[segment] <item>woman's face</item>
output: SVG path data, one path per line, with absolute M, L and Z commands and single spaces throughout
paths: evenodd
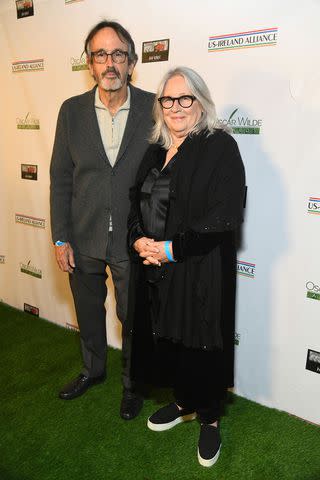
M 193 104 L 188 108 L 181 107 L 177 100 L 176 100 L 171 108 L 168 109 L 162 108 L 164 120 L 171 134 L 175 138 L 183 138 L 187 136 L 190 131 L 199 120 L 202 112 L 201 107 L 198 101 L 194 100 Z M 187 95 L 192 95 L 192 93 L 187 86 L 183 77 L 178 74 L 167 81 L 162 96 L 167 96 L 175 98 Z

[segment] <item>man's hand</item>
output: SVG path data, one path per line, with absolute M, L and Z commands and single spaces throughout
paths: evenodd
M 63 272 L 67 272 L 72 273 L 75 267 L 74 255 L 73 250 L 70 244 L 71 243 L 66 242 L 65 244 L 61 246 L 56 246 L 55 244 L 55 256 L 59 267 Z

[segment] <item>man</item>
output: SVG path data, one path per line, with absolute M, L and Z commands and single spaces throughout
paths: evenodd
M 103 381 L 106 376 L 106 354 L 105 301 L 107 293 L 106 280 L 106 265 L 110 268 L 115 288 L 118 317 L 122 323 L 123 391 L 120 414 L 123 419 L 133 419 L 142 408 L 143 399 L 130 379 L 130 339 L 125 326 L 129 273 L 129 265 L 126 242 L 126 226 L 129 207 L 129 189 L 134 183 L 136 172 L 148 144 L 148 135 L 152 125 L 152 108 L 154 95 L 134 87 L 129 83 L 137 60 L 134 43 L 129 33 L 118 22 L 102 21 L 91 30 L 85 41 L 85 49 L 89 69 L 97 84 L 93 90 L 67 100 L 63 103 L 59 114 L 50 170 L 51 178 L 51 220 L 56 259 L 61 270 L 68 273 L 80 331 L 83 367 L 79 376 L 63 387 L 59 394 L 60 399 L 72 399 L 81 395 L 90 387 Z

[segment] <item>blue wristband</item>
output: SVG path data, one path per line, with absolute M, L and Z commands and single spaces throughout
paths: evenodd
M 165 241 L 164 248 L 165 252 L 167 257 L 170 262 L 175 262 L 175 261 L 172 255 L 171 256 L 170 248 L 170 244 L 173 242 L 169 241 Z
M 58 241 L 55 242 L 55 245 L 58 246 L 62 246 L 66 244 L 66 242 L 58 240 Z

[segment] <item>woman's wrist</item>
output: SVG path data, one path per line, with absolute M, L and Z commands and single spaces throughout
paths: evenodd
M 165 253 L 169 262 L 175 262 L 175 260 L 172 253 L 172 241 L 167 240 L 166 242 L 165 240 L 164 247 Z

